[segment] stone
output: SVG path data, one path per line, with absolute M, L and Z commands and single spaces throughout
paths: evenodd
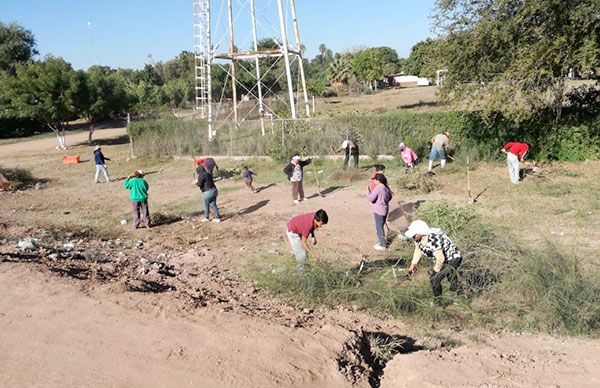
M 26 237 L 18 242 L 17 245 L 20 249 L 36 250 L 39 248 L 38 244 L 30 237 Z

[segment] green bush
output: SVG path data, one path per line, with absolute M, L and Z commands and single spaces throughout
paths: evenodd
M 515 123 L 498 116 L 485 120 L 474 112 L 424 112 L 399 111 L 391 113 L 361 115 L 357 114 L 296 120 L 275 121 L 265 120 L 266 136 L 261 136 L 260 121 L 243 121 L 236 127 L 228 122 L 215 122 L 213 128 L 217 133 L 215 141 L 209 142 L 207 135 L 207 123 L 203 120 L 183 120 L 168 116 L 134 122 L 130 125 L 129 132 L 134 140 L 137 152 L 143 155 L 188 155 L 196 151 L 204 154 L 227 155 L 268 155 L 283 161 L 295 154 L 306 155 L 324 155 L 333 153 L 333 149 L 337 149 L 347 134 L 358 143 L 361 154 L 375 157 L 380 154 L 399 155 L 398 144 L 402 141 L 415 150 L 421 160 L 425 160 L 429 154 L 431 138 L 434 134 L 449 130 L 453 133 L 450 144 L 451 151 L 460 157 L 469 155 L 474 159 L 497 159 L 501 157 L 500 149 L 506 141 L 520 141 L 530 144 L 529 158 L 572 160 L 595 159 L 600 156 L 600 114 L 590 115 L 567 111 L 557 131 L 549 115 L 544 115 L 529 122 Z

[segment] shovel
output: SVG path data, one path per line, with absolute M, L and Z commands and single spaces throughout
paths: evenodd
M 317 188 L 317 194 L 321 197 L 326 197 L 321 193 L 320 188 L 320 186 L 317 169 L 316 168 L 316 161 L 313 161 L 313 163 L 311 163 L 313 167 L 313 169 L 315 176 Z

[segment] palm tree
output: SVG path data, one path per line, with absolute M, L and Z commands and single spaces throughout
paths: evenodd
M 337 56 L 333 58 L 333 59 L 328 68 L 328 75 L 332 86 L 337 86 L 343 84 L 347 84 L 353 75 L 352 65 L 348 58 L 344 56 Z

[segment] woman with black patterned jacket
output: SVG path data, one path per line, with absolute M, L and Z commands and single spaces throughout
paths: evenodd
M 409 272 L 414 273 L 420 258 L 424 255 L 431 259 L 435 265 L 429 273 L 433 293 L 436 298 L 442 295 L 442 288 L 441 283 L 444 278 L 448 278 L 451 291 L 462 292 L 461 287 L 458 281 L 457 270 L 462 261 L 462 255 L 459 249 L 452 241 L 442 230 L 435 228 L 430 228 L 423 220 L 415 220 L 410 224 L 405 236 L 415 242 L 415 248 L 412 261 L 409 267 Z

